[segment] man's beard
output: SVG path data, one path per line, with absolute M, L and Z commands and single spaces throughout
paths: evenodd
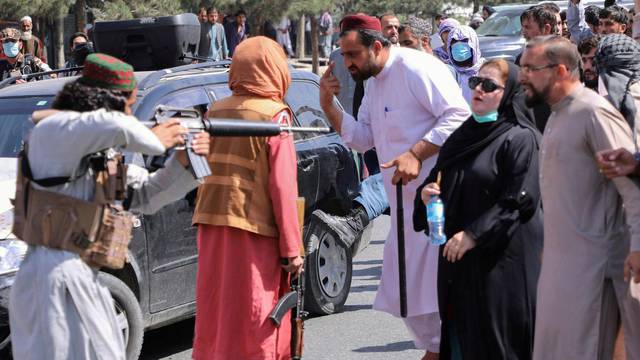
M 528 88 L 532 94 L 531 96 L 527 96 L 527 93 L 525 92 L 525 105 L 531 108 L 546 103 L 547 97 L 551 88 L 551 84 L 549 84 L 541 91 L 536 90 L 532 85 L 528 85 Z
M 349 70 L 354 69 L 358 70 L 355 73 L 350 71 L 350 73 L 352 77 L 355 81 L 364 81 L 368 79 L 373 76 L 372 66 L 370 63 L 365 64 L 361 70 L 353 65 L 349 68 Z
M 598 87 L 598 75 L 591 72 L 587 73 L 586 71 L 584 74 L 584 83 L 586 87 L 591 89 L 597 91 Z M 593 75 L 593 79 L 589 79 L 587 78 L 587 74 L 589 74 Z
M 388 38 L 389 42 L 394 45 L 397 45 L 399 40 L 397 36 L 392 36 Z
M 29 41 L 32 37 L 32 31 L 30 30 L 28 31 L 23 31 L 21 34 L 21 40 Z

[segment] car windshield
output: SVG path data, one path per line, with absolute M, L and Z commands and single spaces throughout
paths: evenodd
M 47 109 L 51 107 L 52 97 L 27 97 L 25 98 L 4 98 L 0 99 L 0 109 L 3 109 L 0 113 L 0 158 L 16 158 L 22 147 L 22 141 L 24 137 L 33 126 L 33 123 L 28 119 L 34 110 Z
M 504 11 L 495 13 L 482 24 L 480 26 L 476 31 L 477 35 L 481 37 L 484 36 L 519 36 L 521 32 L 520 16 L 522 12 L 521 10 L 512 10 L 508 11 Z

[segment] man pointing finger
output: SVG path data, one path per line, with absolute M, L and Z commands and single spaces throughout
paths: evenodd
M 356 119 L 334 105 L 333 96 L 340 90 L 340 84 L 333 74 L 331 65 L 321 79 L 320 103 L 327 117 L 346 143 L 355 150 L 363 152 L 375 147 L 381 164 L 385 188 L 393 213 L 397 202 L 394 184 L 401 180 L 406 185 L 403 189 L 405 212 L 412 213 L 413 198 L 419 183 L 411 180 L 425 178 L 435 163 L 438 149 L 455 129 L 471 115 L 459 87 L 447 67 L 432 55 L 410 49 L 393 47 L 383 35 L 380 23 L 377 19 L 364 15 L 350 15 L 343 18 L 341 30 L 341 49 L 346 67 L 355 80 L 367 80 L 364 96 Z M 439 352 L 440 327 L 436 288 L 438 248 L 430 245 L 424 234 L 406 230 L 406 253 L 408 316 L 405 321 L 417 348 L 427 350 L 429 360 Z M 374 304 L 375 309 L 399 316 L 396 227 L 395 217 L 385 246 L 381 282 Z M 412 229 L 410 218 L 404 224 L 404 229 Z

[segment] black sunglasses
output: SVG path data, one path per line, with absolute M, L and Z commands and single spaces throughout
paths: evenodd
M 473 90 L 480 84 L 483 92 L 488 93 L 495 91 L 498 89 L 503 89 L 504 87 L 497 84 L 491 79 L 474 76 L 468 79 L 468 84 L 469 88 Z

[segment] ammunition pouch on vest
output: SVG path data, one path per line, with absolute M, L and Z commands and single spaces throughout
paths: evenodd
M 133 226 L 133 216 L 116 203 L 125 199 L 126 191 L 126 168 L 121 154 L 103 154 L 91 156 L 88 161 L 94 172 L 96 181 L 93 201 L 86 201 L 36 187 L 34 183 L 44 187 L 56 186 L 75 180 L 68 177 L 49 178 L 36 180 L 33 178 L 25 149 L 20 154 L 18 168 L 14 215 L 13 233 L 28 244 L 44 246 L 76 253 L 92 267 L 106 267 L 114 269 L 122 268 L 125 263 Z

